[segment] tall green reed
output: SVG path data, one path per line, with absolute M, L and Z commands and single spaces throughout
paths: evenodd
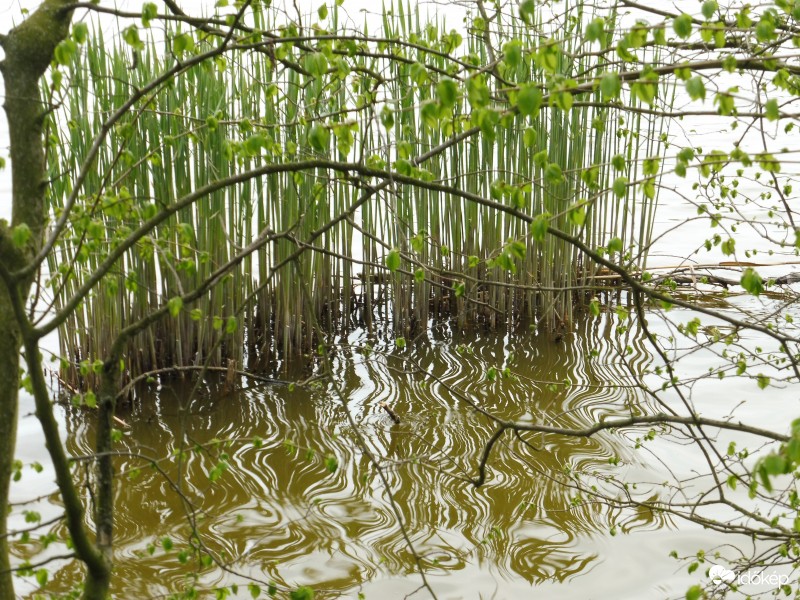
M 115 245 L 141 221 L 207 183 L 265 164 L 321 157 L 399 171 L 508 204 L 531 215 L 549 214 L 552 225 L 599 248 L 615 235 L 627 246 L 647 247 L 655 201 L 639 202 L 632 185 L 620 199 L 610 189 L 617 174 L 611 157 L 625 156 L 624 176 L 635 182 L 642 158 L 658 154 L 661 122 L 643 113 L 626 114 L 624 106 L 603 104 L 599 90 L 578 96 L 572 109 L 546 106 L 533 118 L 508 111 L 517 84 L 541 84 L 546 76 L 530 57 L 545 36 L 568 27 L 558 75 L 581 83 L 603 72 L 603 56 L 581 52 L 582 28 L 593 15 L 579 2 L 562 19 L 526 25 L 499 17 L 490 34 L 449 30 L 443 20 L 422 20 L 412 5 L 400 3 L 384 11 L 379 41 L 369 41 L 368 26 L 335 40 L 321 27 L 303 30 L 278 21 L 277 14 L 262 8 L 251 16 L 256 29 L 282 31 L 285 40 L 228 53 L 189 69 L 147 96 L 108 134 L 72 215 L 70 235 L 63 236 L 50 261 L 55 308 L 63 306 Z M 542 321 L 550 328 L 568 327 L 599 270 L 570 244 L 551 236 L 534 241 L 525 222 L 511 215 L 434 189 L 391 182 L 378 190 L 379 180 L 321 168 L 295 172 L 278 172 L 213 192 L 159 225 L 119 262 L 59 331 L 67 381 L 77 385 L 91 372 L 91 362 L 102 358 L 121 328 L 193 289 L 265 230 L 287 234 L 242 260 L 222 281 L 190 306 L 180 307 L 132 340 L 125 363 L 132 374 L 175 365 L 237 365 L 270 370 L 296 353 L 312 351 L 316 343 L 293 268 L 272 269 L 274 265 L 295 263 L 310 287 L 316 316 L 332 333 L 390 324 L 399 336 L 424 328 L 432 317 L 455 316 L 460 327 Z M 149 39 L 137 50 L 118 39 L 107 41 L 98 27 L 81 56 L 69 65 L 63 105 L 53 118 L 51 207 L 58 214 L 71 190 L 69 175 L 77 171 L 106 119 L 131 93 L 176 64 L 175 46 Z M 441 108 L 436 87 L 445 79 L 471 82 L 482 101 L 460 96 L 450 107 Z M 517 40 L 522 59 L 493 61 L 509 40 Z M 315 233 L 348 210 L 366 193 L 370 199 L 322 235 Z M 447 145 L 458 133 L 491 120 L 481 134 Z M 417 168 L 410 160 L 442 144 L 442 150 Z M 327 22 L 332 31 L 344 31 L 334 6 Z M 386 269 L 387 257 L 399 252 L 400 268 Z M 195 35 L 192 44 L 197 52 L 213 47 Z M 191 35 L 170 30 L 167 39 Z

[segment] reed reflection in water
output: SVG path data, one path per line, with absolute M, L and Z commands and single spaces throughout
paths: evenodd
M 499 418 L 529 420 L 566 427 L 583 427 L 603 417 L 648 411 L 628 369 L 642 370 L 650 359 L 634 332 L 620 342 L 610 318 L 590 320 L 559 341 L 534 335 L 459 334 L 442 327 L 402 349 L 357 333 L 334 348 L 332 359 L 350 411 L 382 465 L 416 551 L 428 565 L 433 584 L 442 597 L 508 597 L 547 583 L 574 583 L 581 574 L 603 568 L 606 558 L 597 551 L 613 526 L 625 531 L 662 529 L 666 522 L 648 511 L 615 512 L 600 504 L 576 500 L 571 477 L 593 478 L 597 486 L 610 490 L 619 468 L 608 463 L 614 457 L 638 469 L 647 468 L 622 438 L 604 434 L 588 439 L 506 434 L 492 451 L 486 483 L 478 489 L 470 483 L 494 426 L 460 397 L 461 393 Z M 190 581 L 205 589 L 237 582 L 245 598 L 246 576 L 283 587 L 313 586 L 319 597 L 355 597 L 359 591 L 369 597 L 401 597 L 419 586 L 412 558 L 390 506 L 390 497 L 364 453 L 359 450 L 338 398 L 325 382 L 310 386 L 260 385 L 230 394 L 209 381 L 195 394 L 187 380 L 151 390 L 118 415 L 130 424 L 120 444 L 119 471 L 115 595 L 120 598 L 153 597 L 179 591 Z M 72 410 L 66 414 L 70 454 L 91 455 L 94 435 L 92 420 Z M 78 565 L 70 562 L 54 574 L 53 589 L 67 589 L 81 578 Z M 402 420 L 396 425 L 380 404 L 387 403 Z M 618 344 L 630 344 L 624 365 Z M 155 470 L 136 454 L 158 461 Z M 362 351 L 368 340 L 374 348 L 369 354 Z M 493 367 L 497 370 L 493 382 L 486 374 Z

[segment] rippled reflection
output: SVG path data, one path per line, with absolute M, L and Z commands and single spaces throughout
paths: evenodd
M 247 577 L 288 587 L 311 584 L 324 597 L 353 596 L 360 590 L 376 593 L 408 593 L 419 585 L 413 561 L 390 504 L 396 502 L 415 550 L 429 567 L 434 586 L 457 597 L 482 585 L 504 597 L 524 581 L 528 585 L 569 581 L 594 567 L 599 558 L 591 538 L 607 535 L 612 523 L 630 530 L 660 528 L 664 521 L 647 511 L 611 513 L 605 505 L 576 500 L 570 477 L 593 478 L 601 488 L 615 471 L 608 459 L 619 456 L 634 467 L 640 459 L 611 436 L 576 439 L 542 435 L 504 436 L 492 452 L 486 482 L 480 489 L 470 485 L 485 445 L 495 428 L 470 406 L 470 401 L 500 417 L 579 428 L 605 417 L 648 411 L 628 369 L 642 370 L 651 360 L 635 334 L 615 335 L 611 318 L 590 320 L 559 342 L 536 334 L 508 336 L 478 332 L 459 334 L 442 327 L 400 351 L 390 343 L 353 337 L 333 350 L 334 368 L 345 395 L 346 408 L 328 385 L 264 385 L 229 394 L 213 383 L 194 390 L 191 381 L 179 381 L 141 394 L 134 405 L 118 412 L 129 425 L 119 449 L 129 454 L 118 459 L 117 547 L 114 589 L 118 598 L 152 597 L 177 591 L 193 581 L 206 588 L 237 582 L 244 587 Z M 67 416 L 69 450 L 73 456 L 90 455 L 94 440 L 91 421 L 72 411 Z M 345 410 L 350 412 L 390 483 L 387 490 L 349 427 Z M 66 589 L 80 577 L 76 564 L 66 564 L 56 573 L 52 589 Z M 220 461 L 229 465 L 216 482 L 209 477 Z M 402 420 L 396 425 L 381 407 L 386 402 Z M 327 456 L 335 457 L 339 466 L 332 475 L 325 466 Z M 213 556 L 213 564 L 204 564 L 199 555 Z M 164 550 L 164 537 L 171 538 L 174 547 Z M 493 382 L 486 374 L 493 367 L 498 372 Z M 287 376 L 300 380 L 307 372 Z M 142 457 L 156 461 L 154 469 Z

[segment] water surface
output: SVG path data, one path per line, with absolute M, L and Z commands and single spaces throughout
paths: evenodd
M 558 340 L 532 331 L 509 334 L 474 331 L 459 333 L 442 324 L 404 349 L 359 332 L 340 340 L 331 356 L 341 397 L 324 378 L 302 385 L 247 383 L 238 391 L 225 390 L 222 383 L 173 380 L 148 386 L 117 413 L 128 424 L 120 444 L 114 598 L 157 597 L 180 591 L 191 581 L 204 590 L 238 583 L 244 599 L 249 578 L 265 587 L 272 582 L 282 589 L 311 585 L 321 598 L 401 598 L 419 588 L 420 579 L 391 503 L 392 499 L 439 598 L 574 597 L 583 598 L 680 596 L 695 581 L 669 553 L 673 549 L 683 556 L 730 539 L 641 508 L 614 508 L 577 493 L 575 478 L 613 495 L 623 480 L 636 483 L 634 498 L 658 498 L 665 478 L 688 475 L 704 465 L 696 450 L 660 437 L 647 447 L 636 448 L 641 431 L 605 433 L 589 438 L 506 433 L 491 453 L 485 484 L 476 488 L 477 467 L 495 424 L 474 409 L 474 405 L 502 418 L 580 428 L 609 417 L 658 411 L 636 385 L 633 373 L 642 374 L 653 362 L 637 331 L 616 332 L 617 318 L 607 315 L 578 323 L 576 331 Z M 75 458 L 91 454 L 94 435 L 92 419 L 81 410 L 61 408 L 68 449 Z M 59 513 L 48 469 L 41 474 L 27 473 L 14 490 L 16 500 L 44 495 L 35 507 L 46 519 Z M 81 578 L 77 562 L 57 561 L 47 590 L 66 591 Z M 21 418 L 20 460 L 44 460 L 31 442 L 38 425 L 29 417 Z M 387 488 L 367 455 L 359 449 L 348 411 L 389 483 Z M 16 544 L 15 557 L 35 559 L 40 543 Z M 319 363 L 281 376 L 286 380 L 303 381 L 319 369 Z M 63 554 L 64 546 L 56 541 L 42 555 Z M 380 404 L 385 402 L 402 421 L 396 425 Z M 21 526 L 22 514 L 12 514 L 12 527 Z M 62 538 L 65 530 L 56 524 L 51 530 Z

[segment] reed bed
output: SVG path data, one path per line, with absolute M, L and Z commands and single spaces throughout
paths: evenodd
M 544 82 L 544 75 L 524 53 L 569 24 L 565 51 L 575 51 L 590 15 L 579 3 L 563 18 L 524 27 L 519 23 L 497 21 L 488 35 L 497 49 L 513 37 L 521 41 L 523 60 L 486 69 L 491 60 L 482 31 L 451 31 L 443 21 L 422 21 L 409 3 L 386 9 L 378 38 L 411 41 L 398 61 L 392 42 L 368 41 L 370 31 L 346 31 L 350 39 L 324 39 L 325 30 L 283 28 L 277 13 L 259 9 L 247 18 L 253 27 L 307 40 L 230 51 L 187 70 L 143 98 L 108 134 L 71 216 L 71 228 L 51 255 L 49 284 L 58 310 L 124 236 L 156 212 L 207 183 L 266 164 L 322 158 L 411 172 L 427 180 L 506 203 L 532 215 L 550 213 L 553 225 L 599 248 L 616 235 L 625 247 L 647 247 L 655 201 L 640 202 L 632 185 L 621 199 L 612 194 L 611 184 L 618 175 L 636 181 L 642 158 L 659 154 L 660 122 L 641 114 L 631 117 L 623 106 L 604 105 L 599 92 L 579 96 L 570 111 L 547 105 L 533 118 L 507 112 L 513 85 Z M 265 230 L 287 234 L 248 256 L 208 293 L 136 336 L 125 360 L 130 375 L 175 365 L 233 365 L 267 370 L 316 346 L 299 285 L 309 286 L 317 319 L 333 333 L 388 326 L 399 336 L 424 328 L 433 317 L 455 317 L 460 326 L 542 322 L 548 328 L 569 327 L 575 310 L 585 299 L 597 269 L 571 246 L 551 236 L 536 242 L 522 220 L 451 194 L 392 182 L 320 236 L 315 234 L 381 182 L 321 168 L 271 174 L 213 192 L 161 224 L 124 257 L 59 330 L 65 381 L 80 386 L 122 327 L 193 289 Z M 52 114 L 49 156 L 53 179 L 49 197 L 54 216 L 63 209 L 73 179 L 105 121 L 133 92 L 176 65 L 175 45 L 151 39 L 141 30 L 142 46 L 137 50 L 121 39 L 106 40 L 98 27 L 79 56 L 66 67 L 64 81 L 55 92 L 62 106 Z M 485 86 L 484 117 L 498 121 L 492 131 L 445 145 L 477 122 L 474 103 L 460 96 L 448 110 L 437 109 L 437 85 L 449 76 L 460 82 L 470 77 Z M 602 57 L 588 54 L 557 66 L 565 78 L 593 77 L 603 71 Z M 442 144 L 444 148 L 415 171 L 408 161 Z M 561 166 L 563 178 L 545 178 L 542 157 Z M 335 6 L 322 25 L 343 32 Z M 194 53 L 214 48 L 194 34 Z M 611 158 L 623 154 L 625 169 L 615 171 Z M 165 38 L 172 41 L 180 32 L 169 30 Z M 629 258 L 642 267 L 645 255 Z M 386 258 L 400 256 L 399 268 Z

